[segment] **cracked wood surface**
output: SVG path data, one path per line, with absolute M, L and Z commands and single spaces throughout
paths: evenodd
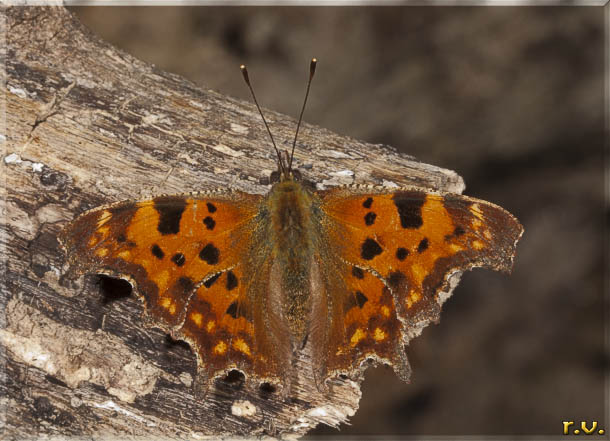
M 335 426 L 357 411 L 361 378 L 337 380 L 326 397 L 317 392 L 309 378 L 300 378 L 293 397 L 284 403 L 276 394 L 245 388 L 239 376 L 227 376 L 202 398 L 192 389 L 197 362 L 186 344 L 170 340 L 160 329 L 143 327 L 140 305 L 123 283 L 93 275 L 69 283 L 63 279 L 64 258 L 58 246 L 57 233 L 78 213 L 101 204 L 148 195 L 232 187 L 254 193 L 266 193 L 269 175 L 275 168 L 274 154 L 254 106 L 193 84 L 179 76 L 159 70 L 120 51 L 90 33 L 63 7 L 4 8 L 2 30 L 8 44 L 1 48 L 5 87 L 2 111 L 6 110 L 2 172 L 5 177 L 1 239 L 6 272 L 1 297 L 5 313 L 0 331 L 1 355 L 5 367 L 0 396 L 4 414 L 3 437 L 16 439 L 44 435 L 84 435 L 96 437 L 143 435 L 177 439 L 237 435 L 299 436 L 321 422 Z M 464 182 L 454 172 L 423 164 L 388 147 L 369 144 L 303 124 L 294 160 L 306 178 L 325 186 L 352 183 L 422 186 L 460 193 Z M 265 112 L 280 148 L 289 148 L 295 128 L 294 118 L 269 111 Z M 236 65 L 236 82 L 241 79 Z

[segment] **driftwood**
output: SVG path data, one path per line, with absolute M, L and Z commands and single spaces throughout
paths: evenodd
M 159 329 L 143 327 L 140 306 L 125 283 L 98 276 L 88 276 L 71 283 L 64 279 L 64 259 L 56 238 L 64 224 L 84 210 L 105 203 L 157 193 L 175 193 L 229 186 L 253 193 L 267 192 L 269 175 L 275 168 L 275 157 L 255 106 L 195 85 L 176 75 L 161 71 L 114 48 L 85 29 L 68 11 L 59 7 L 15 7 L 2 10 L 7 45 L 2 50 L 6 126 L 2 128 L 2 173 L 5 178 L 1 239 L 5 273 L 1 296 L 4 314 L 0 331 L 1 355 L 4 365 L 0 397 L 5 418 L 0 426 L 6 438 L 20 439 L 40 435 L 82 435 L 96 438 L 137 435 L 180 439 L 230 435 L 302 435 L 320 422 L 337 426 L 358 409 L 360 379 L 338 379 L 326 396 L 316 391 L 309 378 L 301 378 L 290 401 L 268 391 L 246 389 L 239 374 L 219 380 L 202 400 L 193 387 L 197 363 L 187 344 L 173 341 Z M 464 189 L 462 179 L 454 172 L 420 163 L 385 146 L 367 144 L 306 124 L 302 127 L 294 161 L 307 178 L 324 186 L 356 182 L 392 185 L 411 184 L 459 193 Z M 268 120 L 282 149 L 289 146 L 296 126 L 294 118 L 267 111 Z

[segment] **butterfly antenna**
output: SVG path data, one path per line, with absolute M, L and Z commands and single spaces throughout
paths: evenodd
M 276 153 L 278 158 L 278 163 L 281 170 L 280 170 L 283 175 L 286 176 L 286 170 L 282 162 L 282 158 L 280 152 L 277 147 L 269 127 L 261 108 L 259 105 L 252 87 L 249 78 L 248 72 L 246 67 L 243 63 L 240 67 L 244 79 L 250 91 L 256 106 L 267 130 Z
M 295 147 L 303 115 L 306 105 L 310 89 L 310 86 L 315 72 L 317 61 L 316 57 L 311 59 L 310 66 L 310 73 L 305 96 L 298 122 L 292 147 L 292 149 L 288 165 L 288 172 L 290 172 L 292 168 Z

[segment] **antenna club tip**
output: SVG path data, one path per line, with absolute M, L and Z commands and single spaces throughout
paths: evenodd
M 250 85 L 249 77 L 247 69 L 245 65 L 243 64 L 239 66 L 242 73 L 244 79 L 246 83 L 246 84 Z
M 312 58 L 310 65 L 310 81 L 313 76 L 315 72 L 317 61 L 317 59 L 316 58 Z

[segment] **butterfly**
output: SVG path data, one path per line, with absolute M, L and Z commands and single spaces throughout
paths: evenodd
M 234 369 L 242 372 L 249 381 L 289 388 L 298 353 L 308 347 L 311 354 L 311 371 L 319 390 L 324 390 L 329 379 L 362 371 L 368 360 L 391 365 L 399 377 L 406 381 L 410 374 L 404 346 L 430 321 L 437 321 L 453 275 L 478 266 L 509 272 L 523 228 L 512 214 L 492 203 L 457 194 L 438 192 L 419 187 L 388 188 L 379 186 L 355 185 L 318 191 L 292 168 L 294 149 L 316 64 L 312 59 L 306 93 L 290 155 L 280 154 L 251 86 L 245 66 L 241 70 L 276 151 L 278 170 L 272 177 L 273 184 L 266 196 L 231 190 L 159 196 L 148 200 L 119 202 L 86 211 L 66 226 L 59 236 L 73 274 L 101 273 L 127 279 L 143 302 L 146 316 L 173 337 L 188 342 L 197 358 L 199 382 L 204 385 Z

